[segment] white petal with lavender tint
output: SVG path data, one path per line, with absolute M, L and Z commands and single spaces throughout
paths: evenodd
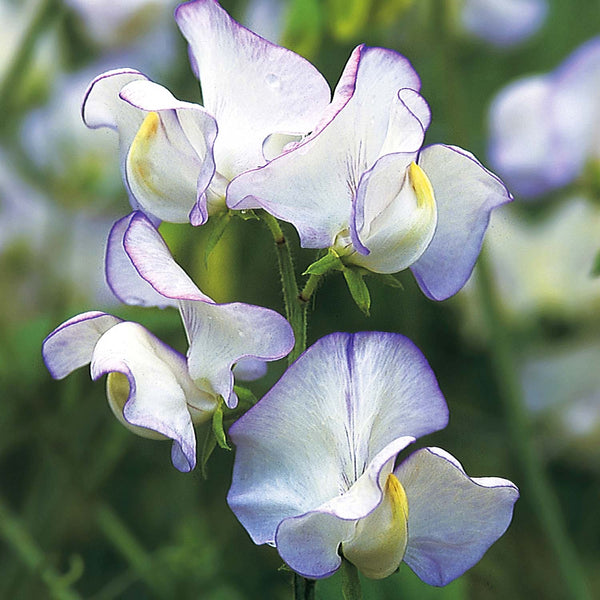
M 209 393 L 222 396 L 229 407 L 234 408 L 238 401 L 233 389 L 232 367 L 242 358 L 253 358 L 265 361 L 277 360 L 287 355 L 294 346 L 294 336 L 290 325 L 281 315 L 270 309 L 241 303 L 217 304 L 199 290 L 192 280 L 174 260 L 164 241 L 156 229 L 143 214 L 137 213 L 131 218 L 123 237 L 123 247 L 137 273 L 160 295 L 176 302 L 181 312 L 189 343 L 188 357 L 189 373 L 199 387 Z M 119 277 L 125 276 L 127 271 L 120 271 Z
M 422 131 L 423 122 L 408 108 L 413 108 L 426 123 L 428 118 L 422 102 L 414 97 L 420 86 L 418 76 L 405 58 L 390 50 L 360 46 L 353 53 L 340 80 L 326 118 L 319 124 L 317 131 L 290 151 L 275 159 L 263 168 L 248 172 L 235 179 L 228 188 L 227 203 L 232 209 L 263 208 L 275 216 L 293 224 L 298 229 L 303 247 L 325 248 L 333 245 L 337 234 L 348 228 L 354 197 L 361 175 L 375 163 L 383 147 L 397 146 L 396 151 L 419 149 L 413 132 Z M 399 125 L 411 122 L 406 139 L 399 134 Z M 405 103 L 397 94 L 402 88 L 411 88 L 403 96 Z M 400 112 L 394 118 L 394 111 Z
M 216 406 L 215 398 L 204 393 L 195 386 L 188 373 L 186 359 L 163 343 L 137 323 L 123 322 L 113 327 L 101 337 L 95 347 L 91 364 L 92 379 L 96 379 L 108 373 L 107 390 L 110 405 L 116 417 L 126 426 L 139 435 L 154 438 L 156 433 L 171 439 L 180 447 L 172 454 L 175 459 L 185 458 L 184 462 L 178 461 L 174 466 L 183 471 L 194 469 L 196 443 L 194 430 L 188 404 L 194 408 L 197 422 L 209 419 Z M 121 373 L 126 379 L 120 378 Z
M 438 448 L 426 448 L 416 452 L 398 466 L 394 473 L 405 489 L 408 500 L 409 512 L 408 522 L 409 540 L 404 560 L 421 579 L 430 585 L 443 586 L 462 574 L 478 562 L 490 546 L 505 532 L 512 518 L 513 507 L 520 494 L 513 482 L 497 477 L 470 478 L 456 459 L 446 452 Z
M 493 174 L 482 166 L 472 154 L 454 146 L 434 145 L 424 149 L 419 156 L 418 163 L 430 181 L 433 188 L 438 215 L 437 228 L 431 242 L 423 254 L 411 267 L 420 287 L 429 298 L 436 300 L 444 300 L 459 291 L 470 276 L 480 251 L 484 234 L 488 226 L 491 210 L 513 199 L 502 182 Z
M 417 437 L 445 427 L 448 417 L 447 407 L 429 366 L 420 351 L 406 338 L 398 334 L 369 332 L 354 334 L 335 333 L 321 339 L 300 356 L 262 400 L 231 427 L 230 434 L 237 449 L 233 481 L 228 497 L 230 506 L 256 543 L 273 543 L 278 525 L 282 520 L 311 512 L 347 491 L 354 485 L 377 455 L 389 444 L 404 436 Z
M 437 221 L 436 203 L 430 182 L 420 167 L 412 161 L 413 154 L 388 154 L 379 159 L 373 168 L 362 177 L 357 193 L 354 221 L 351 225 L 351 233 L 353 244 L 358 251 L 348 257 L 347 261 L 380 273 L 394 273 L 409 267 L 423 254 L 433 238 Z
M 543 24 L 548 9 L 547 0 L 464 0 L 464 5 L 461 16 L 464 27 L 472 33 L 491 44 L 501 47 L 507 47 L 519 43 L 535 33 Z
M 101 336 L 123 320 L 102 312 L 93 311 L 81 314 L 66 321 L 47 336 L 42 345 L 42 353 L 45 364 L 53 378 L 62 379 L 78 368 L 90 363 L 94 349 Z
M 341 566 L 340 545 L 344 553 L 360 569 L 365 564 L 371 564 L 371 554 L 377 554 L 376 561 L 392 562 L 394 571 L 401 562 L 404 551 L 404 542 L 399 556 L 394 541 L 405 536 L 399 535 L 392 520 L 384 525 L 393 525 L 389 528 L 375 524 L 371 517 L 378 521 L 381 514 L 377 514 L 384 500 L 386 481 L 393 468 L 395 458 L 400 451 L 415 440 L 409 436 L 399 438 L 391 442 L 376 455 L 352 486 L 305 514 L 284 519 L 277 528 L 275 542 L 281 557 L 293 570 L 308 578 L 322 578 L 330 575 Z M 364 533 L 361 529 L 361 522 L 368 519 L 372 529 Z M 371 548 L 377 528 L 376 551 Z M 406 522 L 401 525 L 406 529 Z
M 235 22 L 215 0 L 197 0 L 179 5 L 175 14 L 176 22 L 189 43 L 192 65 L 201 82 L 204 105 L 217 120 L 219 127 L 219 135 L 215 144 L 215 155 L 218 171 L 229 179 L 250 168 L 255 168 L 263 164 L 262 143 L 267 136 L 278 131 L 304 133 L 313 129 L 321 112 L 329 102 L 330 92 L 327 82 L 310 63 L 295 53 L 271 43 Z

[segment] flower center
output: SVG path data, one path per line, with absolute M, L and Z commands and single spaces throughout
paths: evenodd
M 408 540 L 408 500 L 403 486 L 394 474 L 390 473 L 387 478 L 384 488 L 382 501 L 370 514 L 357 522 L 354 537 L 341 545 L 344 556 L 358 568 L 365 576 L 377 579 L 386 577 L 397 569 L 404 556 Z
M 409 166 L 409 180 L 416 196 L 418 208 L 423 209 L 435 210 L 436 204 L 435 206 L 434 192 L 430 180 L 420 166 L 413 162 Z
M 142 123 L 131 145 L 128 158 L 129 162 L 129 166 L 133 171 L 138 179 L 144 182 L 147 187 L 156 193 L 156 191 L 150 182 L 152 171 L 152 163 L 150 159 L 149 160 L 151 147 L 157 135 L 160 124 L 160 118 L 157 112 L 149 112 Z

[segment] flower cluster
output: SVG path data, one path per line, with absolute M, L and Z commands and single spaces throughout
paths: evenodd
M 172 439 L 172 462 L 180 471 L 189 471 L 197 464 L 194 426 L 212 420 L 216 436 L 223 411 L 237 407 L 238 399 L 233 379 L 253 379 L 264 375 L 266 362 L 283 358 L 293 349 L 298 328 L 271 309 L 240 303 L 218 304 L 201 291 L 176 262 L 158 230 L 161 220 L 198 226 L 219 213 L 256 210 L 293 224 L 303 247 L 323 251 L 346 272 L 392 274 L 410 267 L 425 295 L 441 301 L 461 289 L 473 269 L 492 210 L 512 199 L 501 181 L 467 151 L 447 145 L 422 146 L 432 115 L 420 91 L 420 78 L 406 58 L 391 50 L 358 46 L 351 55 L 333 95 L 321 74 L 303 58 L 267 41 L 236 23 L 215 0 L 196 0 L 179 6 L 174 17 L 190 46 L 191 66 L 201 82 L 204 106 L 177 100 L 169 91 L 132 68 L 104 72 L 91 83 L 84 100 L 83 119 L 90 128 L 108 127 L 118 132 L 122 173 L 133 211 L 114 224 L 107 243 L 105 266 L 109 289 L 124 303 L 152 307 L 174 307 L 180 312 L 189 345 L 186 357 L 163 343 L 141 325 L 101 312 L 88 312 L 70 319 L 45 338 L 42 355 L 52 376 L 58 379 L 89 363 L 93 380 L 107 374 L 107 401 L 119 421 L 140 436 Z M 330 575 L 347 559 L 369 578 L 387 577 L 404 561 L 427 583 L 443 586 L 471 567 L 507 528 L 518 493 L 512 482 L 497 478 L 469 478 L 457 460 L 439 448 L 420 449 L 395 466 L 397 456 L 418 437 L 446 427 L 449 412 L 430 366 L 412 342 L 397 333 L 335 333 L 319 340 L 294 361 L 276 385 L 229 429 L 237 453 L 228 503 L 255 542 L 275 545 L 283 560 L 298 574 L 315 579 Z

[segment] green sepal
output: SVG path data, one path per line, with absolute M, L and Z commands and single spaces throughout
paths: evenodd
M 367 316 L 369 316 L 370 306 L 371 302 L 369 290 L 363 278 L 363 274 L 354 268 L 344 267 L 343 274 L 352 297 L 359 309 Z
M 334 249 L 330 248 L 326 255 L 314 262 L 304 271 L 303 275 L 317 275 L 322 276 L 334 270 L 344 270 L 344 266 L 341 259 Z
M 282 563 L 278 568 L 277 571 L 279 572 L 283 572 L 294 573 L 294 572 L 286 563 Z
M 379 273 L 369 272 L 368 275 L 379 281 L 383 284 L 390 287 L 398 289 L 404 290 L 404 285 L 394 275 L 390 274 L 383 274 Z
M 213 414 L 212 419 L 212 430 L 217 443 L 220 447 L 227 450 L 231 450 L 231 448 L 227 442 L 226 434 L 224 430 L 223 423 L 223 408 L 224 402 L 221 397 L 219 403 Z
M 600 253 L 599 251 L 596 255 L 590 274 L 591 277 L 599 277 L 600 275 Z
M 231 211 L 228 211 L 212 217 L 208 223 L 212 223 L 212 228 L 207 239 L 204 255 L 204 265 L 207 266 L 208 260 L 209 257 L 221 239 L 232 217 Z
M 212 427 L 208 426 L 205 429 L 205 434 L 204 439 L 200 453 L 200 458 L 199 462 L 203 479 L 207 480 L 208 476 L 207 465 L 208 461 L 217 445 L 217 440 Z
M 235 410 L 244 409 L 248 409 L 255 405 L 259 401 L 251 390 L 242 386 L 236 385 L 234 387 L 234 391 L 238 397 L 239 403 Z

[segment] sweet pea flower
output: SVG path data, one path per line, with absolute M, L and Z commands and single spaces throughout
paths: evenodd
M 225 190 L 228 182 L 243 171 L 266 164 L 262 149 L 264 139 L 274 132 L 301 133 L 309 128 L 329 101 L 330 93 L 326 81 L 314 67 L 299 55 L 271 43 L 245 28 L 231 18 L 215 0 L 196 0 L 178 6 L 175 15 L 178 26 L 189 43 L 192 68 L 201 82 L 204 106 L 178 100 L 167 90 L 134 69 L 118 69 L 101 74 L 90 85 L 83 104 L 83 119 L 90 128 L 108 127 L 118 132 L 123 175 L 134 210 L 139 208 L 156 220 L 203 224 L 210 214 L 225 210 Z
M 276 157 L 263 167 L 243 173 L 231 182 L 227 191 L 227 205 L 235 209 L 263 208 L 276 217 L 292 223 L 298 231 L 302 246 L 309 248 L 331 248 L 348 264 L 385 274 L 411 268 L 425 295 L 436 300 L 443 300 L 457 292 L 468 279 L 479 253 L 491 210 L 512 199 L 502 182 L 479 163 L 472 154 L 454 146 L 436 145 L 421 148 L 430 119 L 430 108 L 419 93 L 420 80 L 408 60 L 391 50 L 359 46 L 352 54 L 334 94 L 333 100 L 319 122 L 305 139 L 271 135 L 264 146 Z
M 78 368 L 90 364 L 92 380 L 96 380 L 107 373 L 106 393 L 110 408 L 118 420 L 130 430 L 140 436 L 152 439 L 173 439 L 171 455 L 173 464 L 179 471 L 186 472 L 194 468 L 196 460 L 196 442 L 194 427 L 210 418 L 219 403 L 216 396 L 197 386 L 190 376 L 186 358 L 161 341 L 139 324 L 126 321 L 102 312 L 87 312 L 72 318 L 61 325 L 44 340 L 42 350 L 45 363 L 53 378 L 62 379 Z
M 509 47 L 524 41 L 536 32 L 542 25 L 547 15 L 548 7 L 546 0 L 465 0 L 461 13 L 461 20 L 464 28 L 471 33 L 483 40 L 497 47 Z
M 116 222 L 109 236 L 106 257 L 106 273 L 108 284 L 119 299 L 128 304 L 158 307 L 176 307 L 180 312 L 189 343 L 187 362 L 190 375 L 197 386 L 216 397 L 221 396 L 229 408 L 234 408 L 239 400 L 234 391 L 234 369 L 239 364 L 241 378 L 248 380 L 262 376 L 265 371 L 265 362 L 284 358 L 294 346 L 294 336 L 290 325 L 280 314 L 267 308 L 241 303 L 218 304 L 202 292 L 174 260 L 166 244 L 152 223 L 140 212 L 135 212 Z
M 600 160 L 600 46 L 600 37 L 595 37 L 578 48 L 554 71 L 547 74 L 527 76 L 508 85 L 497 95 L 490 108 L 489 119 L 490 139 L 489 160 L 516 193 L 524 197 L 534 197 L 563 186 L 578 178 L 589 160 Z
M 470 478 L 455 458 L 437 447 L 418 450 L 394 468 L 396 456 L 418 437 L 446 427 L 449 412 L 433 373 L 422 353 L 407 338 L 394 333 L 366 332 L 353 334 L 337 333 L 322 338 L 301 355 L 263 399 L 236 422 L 228 431 L 236 448 L 233 480 L 228 496 L 229 505 L 256 544 L 273 544 L 289 567 L 306 578 L 324 578 L 339 569 L 343 556 L 370 578 L 383 578 L 395 571 L 403 560 L 426 583 L 441 586 L 450 582 L 478 562 L 490 545 L 503 534 L 510 522 L 519 490 L 509 481 L 498 478 Z

